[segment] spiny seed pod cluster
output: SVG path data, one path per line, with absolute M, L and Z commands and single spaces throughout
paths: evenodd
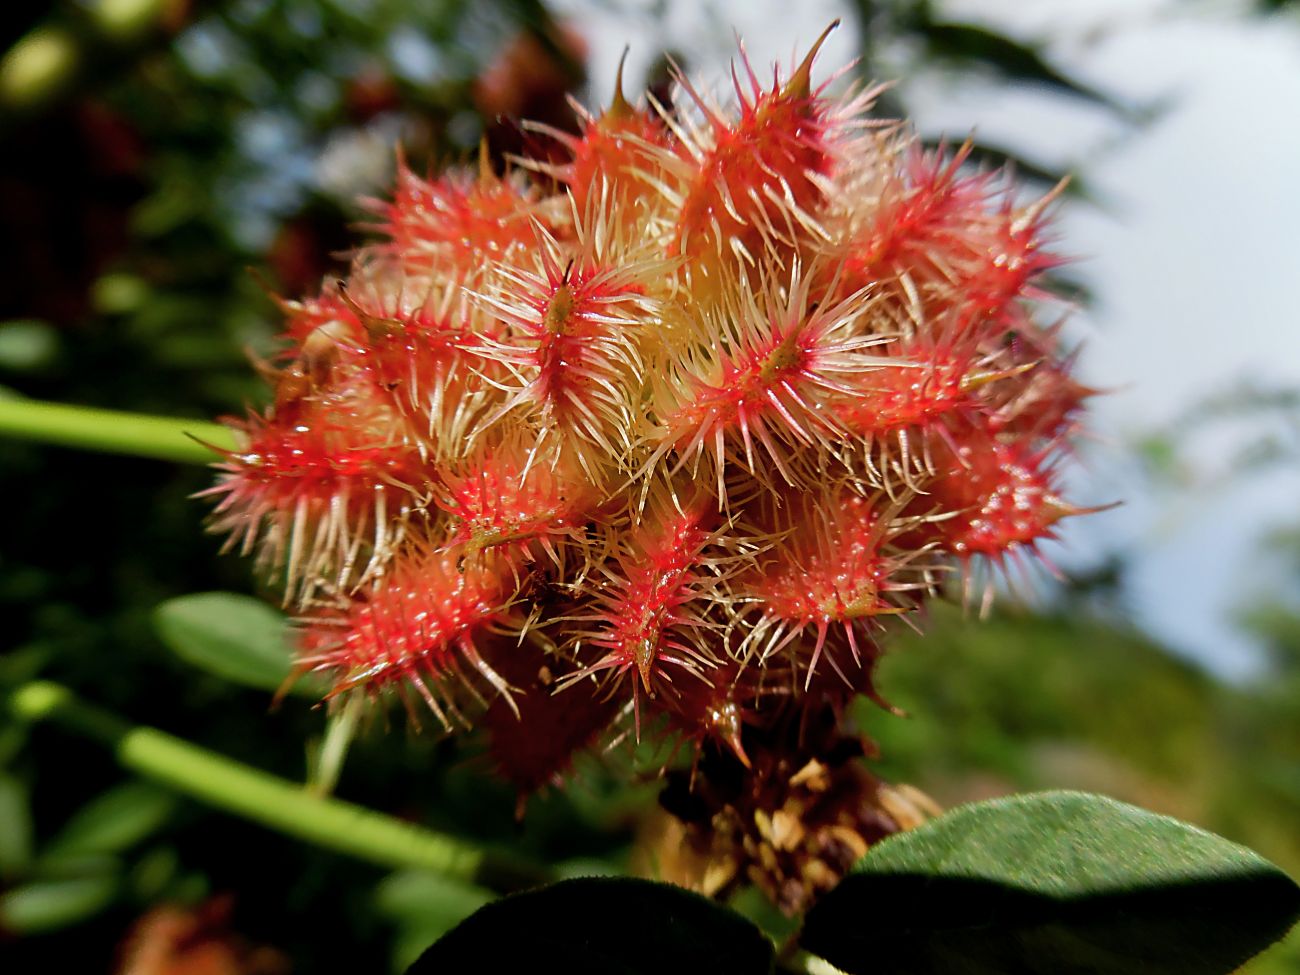
M 1057 473 L 1086 395 L 1044 314 L 1043 273 L 1058 263 L 1045 238 L 1048 199 L 1022 204 L 1003 175 L 973 170 L 967 148 L 924 152 L 904 125 L 870 117 L 874 90 L 834 97 L 810 79 L 816 46 L 799 66 L 765 84 L 742 57 L 729 107 L 679 79 L 673 103 L 633 106 L 619 90 L 602 114 L 582 114 L 577 135 L 534 125 L 533 136 L 551 143 L 541 158 L 420 178 L 401 162 L 392 199 L 373 204 L 375 241 L 360 249 L 347 277 L 300 301 L 284 301 L 287 352 L 269 367 L 274 405 L 233 425 L 242 443 L 221 462 L 213 526 L 280 578 L 300 622 L 299 668 L 328 676 L 335 697 L 395 698 L 449 730 L 479 728 L 497 768 L 525 795 L 561 779 L 578 751 L 631 734 L 669 736 L 695 756 L 694 775 L 673 788 L 699 828 L 735 838 L 733 875 L 757 879 L 785 905 L 804 903 L 797 890 L 827 887 L 867 843 L 900 824 L 880 803 L 881 783 L 843 765 L 864 750 L 844 727 L 844 709 L 858 694 L 877 698 L 872 675 L 887 621 L 911 617 L 951 572 L 966 577 L 1032 553 L 1074 509 L 1057 495 Z

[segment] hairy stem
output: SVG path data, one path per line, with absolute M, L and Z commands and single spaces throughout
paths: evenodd
M 233 449 L 235 444 L 230 430 L 218 424 L 51 403 L 16 398 L 0 400 L 0 435 L 58 445 L 183 463 L 206 464 L 218 459 L 218 454 L 206 444 L 219 449 Z
M 122 767 L 199 801 L 283 833 L 387 868 L 420 869 L 503 891 L 535 885 L 550 879 L 542 868 L 450 836 L 436 833 L 348 802 L 312 794 L 299 785 L 245 765 L 153 728 L 131 725 L 114 715 L 80 700 L 67 688 L 52 682 L 34 681 L 17 688 L 8 704 L 15 717 L 29 721 L 49 720 L 109 747 Z

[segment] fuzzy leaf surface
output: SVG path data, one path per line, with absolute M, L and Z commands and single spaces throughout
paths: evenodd
M 919 975 L 1226 975 L 1282 937 L 1300 915 L 1300 886 L 1255 852 L 1182 822 L 1103 797 L 1071 792 L 1048 792 L 971 804 L 877 845 L 856 866 L 853 873 L 815 905 L 805 919 L 802 947 L 852 975 L 899 971 Z

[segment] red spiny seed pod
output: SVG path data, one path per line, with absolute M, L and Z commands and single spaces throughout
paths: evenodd
M 613 236 L 617 232 L 597 210 L 588 208 L 589 224 L 575 221 L 576 251 L 539 228 L 534 268 L 512 267 L 499 269 L 497 288 L 481 294 L 482 305 L 499 316 L 505 327 L 500 337 L 483 336 L 469 351 L 484 361 L 502 364 L 513 375 L 499 385 L 504 401 L 488 423 L 500 421 L 519 409 L 536 420 L 541 441 L 554 437 L 567 453 L 575 454 L 594 481 L 610 459 L 628 455 L 645 367 L 641 351 L 646 333 L 659 316 L 657 299 L 650 294 L 651 283 L 667 269 L 663 262 L 636 255 Z
M 543 553 L 558 568 L 563 568 L 562 555 L 581 540 L 598 498 L 575 465 L 544 451 L 540 455 L 530 446 L 517 441 L 485 445 L 463 464 L 452 465 L 441 475 L 435 503 L 451 517 L 449 545 L 457 546 L 467 557 L 498 548 L 526 552 L 531 560 Z
M 653 112 L 629 104 L 623 94 L 623 65 L 620 61 L 613 99 L 609 107 L 597 118 L 578 106 L 582 132 L 576 136 L 543 124 L 532 123 L 528 127 L 555 139 L 572 157 L 562 165 L 540 160 L 533 164 L 537 171 L 547 174 L 566 186 L 576 212 L 585 214 L 596 201 L 602 201 L 601 209 L 621 218 L 626 231 L 635 232 L 637 222 L 644 219 L 646 208 L 651 206 L 659 171 L 655 157 L 668 149 L 670 136 L 663 119 Z
M 700 114 L 698 122 L 685 115 L 665 118 L 677 141 L 658 156 L 665 175 L 659 187 L 674 216 L 668 254 L 682 257 L 694 291 L 701 298 L 718 295 L 732 278 L 764 263 L 771 249 L 788 258 L 801 243 L 824 236 L 815 216 L 826 202 L 823 180 L 834 167 L 842 133 L 837 132 L 830 101 L 811 89 L 811 67 L 828 28 L 784 85 L 777 74 L 770 89 L 765 89 L 744 58 L 745 83 L 733 74 L 738 111 L 736 118 L 712 104 L 681 77 L 679 81 Z
M 399 157 L 396 192 L 392 202 L 371 204 L 382 220 L 374 227 L 390 241 L 381 248 L 414 270 L 444 274 L 454 279 L 477 280 L 490 262 L 509 259 L 532 245 L 534 238 L 533 221 L 540 217 L 539 195 L 518 177 L 495 175 L 484 159 L 477 174 L 467 171 L 452 171 L 435 180 L 417 177 Z
M 1082 384 L 1071 375 L 1075 356 L 1061 354 L 1055 330 L 1022 329 L 1010 333 L 1004 345 L 1009 359 L 1020 361 L 1015 381 L 1000 384 L 991 391 L 989 428 L 1002 437 L 1014 437 L 1024 442 L 1040 441 L 1058 443 L 1073 432 L 1080 418 L 1086 400 L 1100 392 Z
M 719 500 L 727 497 L 723 480 L 729 459 L 738 456 L 752 476 L 768 483 L 767 464 L 771 464 L 786 485 L 799 484 L 799 459 L 830 448 L 845 432 L 825 405 L 831 397 L 850 394 L 857 376 L 889 361 L 871 352 L 885 340 L 860 328 L 865 303 L 856 295 L 829 307 L 819 307 L 809 294 L 810 277 L 802 276 L 796 264 L 788 280 L 758 295 L 743 285 L 715 314 L 703 314 L 698 321 L 702 336 L 676 352 L 675 361 L 664 365 L 656 398 L 656 412 L 662 419 L 650 435 L 657 443 L 650 464 L 673 452 L 679 467 L 692 462 L 694 472 L 702 456 L 710 461 Z
M 322 327 L 339 328 L 346 334 L 355 334 L 357 322 L 353 311 L 339 292 L 336 282 L 329 282 L 322 289 L 319 295 L 293 301 L 277 299 L 286 321 L 282 337 L 288 344 L 287 359 L 298 354 L 307 338 Z
M 910 426 L 926 426 L 953 412 L 963 412 L 972 406 L 973 390 L 982 375 L 977 366 L 977 352 L 947 344 L 937 346 L 918 339 L 891 349 L 890 361 L 861 376 L 848 394 L 834 398 L 833 405 L 835 415 L 845 430 L 863 437 L 873 437 Z
M 663 717 L 669 732 L 678 736 L 698 756 L 710 749 L 728 749 L 745 767 L 751 765 L 743 747 L 747 728 L 765 727 L 798 692 L 793 667 L 776 660 L 763 667 L 749 666 L 732 654 L 706 674 L 704 680 L 680 681 L 663 687 L 661 693 L 645 702 L 652 717 Z
M 461 456 L 487 405 L 483 395 L 493 378 L 499 378 L 505 370 L 479 361 L 468 350 L 498 324 L 477 314 L 460 287 L 435 278 L 410 275 L 392 260 L 380 259 L 359 263 L 342 298 L 358 326 L 349 351 L 373 398 L 388 405 L 408 421 L 408 434 L 424 453 L 435 458 Z
M 416 546 L 395 557 L 380 578 L 333 609 L 309 617 L 301 635 L 300 669 L 326 673 L 334 682 L 334 695 L 358 691 L 374 696 L 389 690 L 399 693 L 411 711 L 412 697 L 423 702 L 445 728 L 465 719 L 458 704 L 466 695 L 481 699 L 485 692 L 501 695 L 508 702 L 513 700 L 508 682 L 478 653 L 477 644 L 487 633 L 508 623 L 516 575 L 504 558 L 460 560 L 453 549 L 430 550 Z
M 1055 527 L 1063 518 L 1098 510 L 1081 508 L 1064 501 L 1057 490 L 1055 466 L 1062 456 L 1053 443 L 1041 447 L 1028 442 L 995 438 L 986 424 L 970 424 L 955 440 L 957 450 L 937 448 L 937 476 L 929 487 L 929 495 L 912 501 L 912 509 L 929 515 L 908 537 L 913 543 L 925 541 L 954 556 L 966 570 L 977 557 L 998 568 L 1009 559 L 1020 566 L 1024 554 L 1042 559 L 1038 544 L 1055 537 Z M 991 580 L 984 594 L 985 607 L 992 596 Z
M 484 657 L 515 690 L 510 701 L 498 696 L 483 713 L 481 724 L 486 734 L 488 756 L 498 773 L 518 790 L 520 814 L 527 797 L 549 786 L 560 785 L 570 770 L 575 754 L 592 745 L 616 719 L 625 703 L 614 694 L 587 698 L 577 707 L 574 695 L 556 690 L 573 671 L 571 662 L 522 651 L 514 641 L 499 641 L 486 645 Z
M 841 486 L 791 498 L 762 519 L 775 540 L 771 548 L 759 555 L 756 567 L 742 580 L 746 591 L 756 599 L 759 618 L 750 631 L 745 656 L 760 666 L 773 657 L 790 653 L 806 675 L 803 685 L 810 686 L 832 629 L 841 632 L 856 664 L 875 655 L 871 630 L 882 617 L 905 613 L 935 585 L 933 565 L 927 561 L 928 549 L 899 549 L 891 541 L 910 524 L 899 516 L 903 505 L 881 496 L 863 497 Z M 807 645 L 797 638 L 811 630 L 816 639 L 806 660 L 800 658 Z M 834 654 L 825 661 L 848 684 L 849 679 Z
M 1021 300 L 1045 296 L 1032 283 L 1062 261 L 1046 248 L 1044 216 L 1064 185 L 1024 208 L 1015 206 L 1010 190 L 991 173 L 964 173 L 971 146 L 968 141 L 949 159 L 942 150 L 929 154 L 909 149 L 905 166 L 883 178 L 880 204 L 871 214 L 853 213 L 844 234 L 842 288 L 851 289 L 874 285 L 890 298 L 900 328 L 924 332 L 941 322 L 946 339 L 960 341 L 999 333 L 1018 320 Z
M 919 336 L 888 347 L 888 362 L 860 377 L 851 393 L 834 397 L 831 403 L 837 422 L 854 438 L 845 454 L 848 467 L 861 463 L 870 478 L 891 492 L 899 485 L 911 493 L 924 492 L 924 483 L 936 474 L 934 451 L 960 451 L 959 433 L 980 423 L 991 424 L 994 416 L 1011 416 L 1009 407 L 1022 375 L 1037 368 L 1037 363 L 1011 363 L 1003 350 L 983 351 L 971 341 L 934 340 Z
M 672 494 L 654 497 L 645 516 L 613 540 L 611 554 L 579 588 L 579 611 L 574 617 L 574 652 L 580 652 L 585 644 L 595 659 L 571 677 L 571 684 L 579 687 L 585 678 L 607 675 L 619 686 L 629 680 L 639 731 L 640 695 L 655 696 L 661 684 L 693 680 L 708 681 L 707 673 L 722 659 L 709 637 L 719 628 L 709 618 L 726 566 L 734 560 L 716 551 L 720 519 L 712 502 L 697 500 L 684 503 Z
M 949 258 L 952 292 L 948 303 L 956 309 L 961 326 L 980 327 L 981 322 L 1004 328 L 1020 320 L 1018 313 L 1022 301 L 1050 296 L 1034 284 L 1040 277 L 1063 263 L 1061 258 L 1047 249 L 1043 217 L 1047 208 L 1065 187 L 1061 184 L 1028 207 L 1018 209 L 1008 195 L 978 225 L 979 233 L 971 234 L 966 243 L 966 254 L 956 253 Z
M 906 301 L 924 301 L 936 286 L 946 291 L 945 277 L 951 256 L 964 259 L 970 254 L 972 233 L 988 219 L 986 214 L 990 175 L 962 176 L 963 166 L 971 148 L 969 142 L 950 158 L 940 151 L 929 155 L 914 149 L 904 149 L 905 163 L 884 177 L 879 205 L 868 211 L 855 211 L 852 216 L 862 223 L 851 227 L 845 247 L 843 287 L 850 290 L 876 283 Z
M 857 698 L 880 702 L 875 667 L 896 621 L 910 623 L 955 568 L 1002 567 L 1053 536 L 1057 520 L 1083 511 L 1061 499 L 1056 466 L 1068 460 L 1088 395 L 1048 314 L 1052 195 L 1023 207 L 1003 176 L 972 170 L 970 147 L 922 153 L 903 124 L 870 117 L 872 92 L 838 95 L 812 79 L 816 46 L 788 79 L 761 85 L 745 60 L 735 76 L 736 105 L 715 104 L 679 78 L 684 97 L 627 101 L 620 89 L 603 115 L 582 115 L 576 136 L 536 124 L 554 149 L 499 176 L 485 164 L 422 180 L 400 162 L 392 200 L 376 205 L 379 240 L 361 247 L 344 279 L 284 308 L 288 349 L 268 368 L 275 400 L 265 415 L 232 423 L 244 444 L 222 458 L 213 527 L 287 574 L 286 598 L 304 616 L 299 666 L 326 674 L 341 694 L 429 707 L 442 725 L 486 732 L 490 762 L 525 795 L 562 779 L 577 753 L 637 734 L 665 736 L 690 763 L 670 789 L 696 846 L 714 857 L 711 890 L 753 881 L 791 910 L 831 883 L 871 841 L 908 821 L 895 794 L 861 766 L 867 746 L 848 724 Z
M 364 424 L 357 415 L 343 412 L 346 400 L 337 412 L 309 407 L 285 410 L 233 424 L 246 442 L 240 449 L 230 451 L 218 468 L 224 472 L 219 484 L 201 493 L 219 498 L 214 514 L 213 529 L 230 535 L 226 547 L 238 546 L 245 555 L 258 545 L 263 566 L 285 570 L 286 601 L 306 602 L 321 586 L 343 590 L 382 564 L 403 534 L 406 515 L 414 507 L 426 476 L 417 452 L 410 445 L 393 439 L 387 423 Z
M 666 717 L 668 726 L 694 744 L 697 750 L 708 744 L 729 748 L 743 765 L 750 765 L 741 740 L 747 714 L 754 717 L 761 703 L 761 690 L 754 682 L 762 677 L 756 669 L 745 670 L 738 662 L 728 659 L 714 668 L 701 680 L 677 682 L 666 687 L 660 695 L 648 702 L 652 712 L 662 712 Z

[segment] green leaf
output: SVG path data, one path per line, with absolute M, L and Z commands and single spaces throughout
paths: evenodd
M 1054 91 L 1103 106 L 1119 115 L 1127 117 L 1133 112 L 1112 96 L 1069 76 L 1049 62 L 1037 47 L 1017 41 L 978 25 L 963 23 L 934 21 L 923 18 L 913 25 L 924 40 L 930 56 L 936 59 L 981 64 L 995 71 L 1008 80 L 1043 86 Z
M 180 868 L 180 858 L 175 848 L 165 846 L 147 851 L 135 861 L 131 868 L 128 880 L 132 896 L 143 903 L 152 903 L 164 899 Z
M 375 890 L 375 906 L 378 912 L 394 920 L 402 922 L 445 922 L 442 931 L 449 930 L 456 924 L 494 899 L 490 891 L 454 878 L 449 878 L 425 871 L 410 870 L 392 873 L 379 883 Z
M 1300 886 L 1253 851 L 1179 821 L 1101 797 L 1069 792 L 1049 792 L 968 805 L 876 846 L 859 863 L 852 874 L 817 903 L 806 917 L 802 947 L 852 975 L 898 971 L 916 975 L 1086 975 L 1224 975 L 1283 936 L 1300 914 Z
M 155 628 L 162 641 L 182 659 L 191 665 L 234 683 L 271 692 L 277 691 L 291 674 L 292 660 L 285 616 L 254 597 L 228 592 L 206 592 L 174 598 L 159 605 L 154 612 Z
M 105 908 L 116 896 L 119 881 L 113 873 L 62 880 L 40 881 L 16 887 L 0 895 L 0 930 L 24 935 L 52 931 L 81 921 Z
M 138 277 L 123 273 L 109 273 L 98 278 L 91 287 L 91 299 L 96 311 L 106 315 L 127 314 L 138 309 L 149 298 L 149 287 L 145 281 Z
M 175 795 L 147 783 L 136 781 L 118 786 L 104 793 L 77 811 L 58 834 L 49 841 L 42 852 L 42 861 L 73 859 L 102 854 L 113 854 L 125 851 L 156 832 L 172 813 L 177 803 Z
M 394 933 L 390 941 L 390 970 L 396 973 L 404 972 L 417 961 L 431 943 L 442 937 L 448 929 L 435 923 L 425 925 L 420 922 L 413 922 L 399 927 Z
M 0 323 L 0 369 L 24 372 L 39 371 L 51 365 L 59 352 L 59 333 L 47 322 L 36 320 L 12 320 Z
M 33 830 L 27 791 L 21 782 L 9 775 L 0 774 L 0 879 L 9 879 L 22 871 L 29 865 L 32 855 Z
M 751 923 L 724 907 L 701 896 L 671 885 L 624 878 L 586 878 L 566 881 L 502 899 L 482 908 L 429 948 L 408 970 L 406 975 L 436 975 L 443 972 L 552 970 L 572 975 L 684 975 L 697 972 L 712 975 L 758 975 L 773 971 L 772 943 Z

